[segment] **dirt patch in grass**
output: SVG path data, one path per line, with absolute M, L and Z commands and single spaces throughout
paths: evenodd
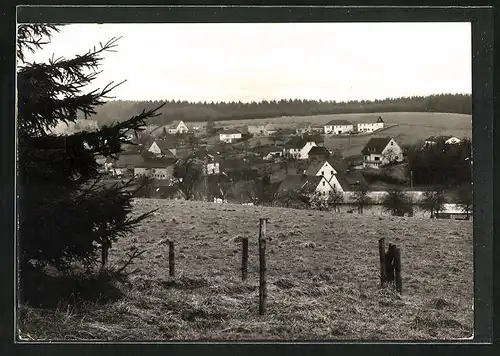
M 381 220 L 377 216 L 246 206 L 146 199 L 134 201 L 134 209 L 137 214 L 159 207 L 159 214 L 145 223 L 141 232 L 122 239 L 112 249 L 109 263 L 118 263 L 126 258 L 127 251 L 138 244 L 147 251 L 132 266 L 138 270 L 127 283 L 119 286 L 121 297 L 102 304 L 90 301 L 80 303 L 78 308 L 72 306 L 44 308 L 25 305 L 20 310 L 21 336 L 26 339 L 107 340 L 232 340 L 255 339 L 317 340 L 362 339 L 392 340 L 399 339 L 449 339 L 471 337 L 473 322 L 473 281 L 472 222 L 466 221 L 387 217 Z M 379 288 L 378 241 L 380 237 L 398 245 L 402 251 L 403 296 Z M 266 315 L 258 316 L 258 280 L 259 276 L 258 243 L 259 218 L 268 218 L 268 302 Z M 241 282 L 241 237 L 249 237 L 248 281 Z M 168 244 L 159 242 L 168 238 L 176 242 L 176 279 L 168 277 Z M 208 226 L 216 229 L 208 232 Z

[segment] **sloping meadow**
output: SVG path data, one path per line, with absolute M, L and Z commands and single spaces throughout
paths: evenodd
M 60 307 L 55 311 L 25 307 L 21 309 L 23 336 L 29 339 L 182 340 L 325 340 L 454 339 L 471 337 L 473 328 L 473 278 L 472 225 L 470 221 L 443 220 L 334 213 L 328 212 L 166 200 L 140 199 L 135 201 L 136 214 L 158 208 L 158 212 L 132 235 L 118 242 L 110 252 L 110 265 L 119 264 L 135 248 L 146 251 L 128 269 L 135 270 L 128 282 L 118 285 L 124 297 L 107 303 Z M 380 289 L 378 241 L 381 237 L 401 248 L 402 262 L 403 294 L 399 296 L 389 288 Z M 259 218 L 267 218 L 267 309 L 265 316 L 259 316 L 259 269 L 258 250 Z M 248 280 L 241 282 L 241 240 L 244 236 L 249 238 Z M 169 277 L 169 239 L 175 243 L 175 278 Z

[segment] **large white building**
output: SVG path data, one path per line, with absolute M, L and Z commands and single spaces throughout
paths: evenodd
M 240 131 L 234 130 L 225 130 L 219 134 L 219 137 L 220 141 L 228 143 L 231 143 L 235 140 L 241 139 L 242 138 L 242 134 Z
M 350 122 L 346 120 L 331 120 L 331 121 L 324 125 L 324 133 L 327 134 L 333 134 L 337 135 L 349 133 L 353 131 L 354 131 L 354 125 Z
M 372 122 L 368 122 L 368 120 L 358 123 L 355 125 L 355 129 L 357 132 L 370 133 L 384 128 L 384 122 L 381 116 L 380 115 L 377 119 Z

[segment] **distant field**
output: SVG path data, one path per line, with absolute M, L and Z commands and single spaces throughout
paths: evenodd
M 354 123 L 365 121 L 367 116 L 371 118 L 381 116 L 388 125 L 395 125 L 372 135 L 345 137 L 327 136 L 325 140 L 325 146 L 331 150 L 340 149 L 345 156 L 360 154 L 361 150 L 371 137 L 384 136 L 393 136 L 401 145 L 415 143 L 430 136 L 437 135 L 451 135 L 459 137 L 472 137 L 472 131 L 471 115 L 444 113 L 415 113 L 395 112 L 383 113 L 355 114 L 320 115 L 312 116 L 294 116 L 264 119 L 246 120 L 218 121 L 217 125 L 226 125 L 231 127 L 264 124 L 273 124 L 279 127 L 295 127 L 312 124 L 323 125 L 327 122 L 334 119 L 345 119 Z M 205 126 L 201 122 L 199 126 Z
M 473 268 L 472 225 L 470 221 L 443 220 L 352 214 L 179 201 L 139 199 L 134 202 L 134 213 L 141 213 L 157 207 L 161 210 L 135 233 L 114 245 L 110 255 L 112 264 L 124 258 L 126 253 L 135 247 L 148 251 L 131 267 L 139 269 L 131 278 L 131 283 L 120 287 L 124 295 L 120 300 L 103 304 L 92 304 L 82 311 L 64 308 L 57 313 L 26 307 L 22 309 L 22 331 L 34 338 L 127 340 L 150 339 L 285 339 L 333 340 L 346 339 L 383 340 L 394 339 L 447 339 L 471 337 L 473 328 Z M 403 294 L 401 298 L 379 287 L 378 240 L 381 236 L 402 248 Z M 260 217 L 269 217 L 267 250 L 268 262 L 268 308 L 265 316 L 258 316 L 258 222 Z M 242 236 L 249 237 L 249 278 L 247 283 L 240 282 L 241 241 Z M 168 238 L 175 241 L 177 279 L 168 278 Z

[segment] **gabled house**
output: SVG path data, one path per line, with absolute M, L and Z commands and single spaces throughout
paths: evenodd
M 449 135 L 446 136 L 432 136 L 426 139 L 424 143 L 425 146 L 434 145 L 441 141 L 448 145 L 460 143 L 461 141 L 459 138 Z
M 148 150 L 158 156 L 170 158 L 168 157 L 175 157 L 177 152 L 176 149 L 176 144 L 174 141 L 170 140 L 155 140 L 149 148 Z
M 285 143 L 283 150 L 283 156 L 289 156 L 293 157 L 297 159 L 308 159 L 308 154 L 312 147 L 317 146 L 316 142 L 306 139 L 299 137 L 293 137 Z
M 332 179 L 338 174 L 346 171 L 347 167 L 345 163 L 338 159 L 334 158 L 329 158 L 327 159 L 319 160 L 315 160 L 311 162 L 311 163 L 304 173 L 309 176 L 323 176 L 327 181 L 331 183 Z
M 173 176 L 175 161 L 175 159 L 152 159 L 150 160 L 145 160 L 139 164 L 134 167 L 134 175 L 141 176 L 147 176 L 155 179 L 164 180 L 170 180 Z
M 345 171 L 339 171 L 330 182 L 331 185 L 340 192 L 344 193 L 349 192 L 353 192 L 358 190 L 364 185 L 368 185 L 367 181 L 359 170 L 347 170 Z
M 312 160 L 318 160 L 316 159 L 322 160 L 326 158 L 330 157 L 331 153 L 330 152 L 326 147 L 322 146 L 314 146 L 309 150 L 308 154 L 308 158 Z
M 380 166 L 395 162 L 399 162 L 403 161 L 403 152 L 400 146 L 396 143 L 394 139 L 390 137 L 380 137 L 376 138 L 371 138 L 362 150 L 363 158 L 363 166 L 366 168 L 380 168 Z
M 286 191 L 291 190 L 296 192 L 301 191 L 309 192 L 311 194 L 318 193 L 325 197 L 325 200 L 329 195 L 329 194 L 333 189 L 329 182 L 322 176 L 311 175 L 303 174 L 287 174 L 278 187 L 278 191 Z
M 363 117 L 363 121 L 355 125 L 355 131 L 359 132 L 370 133 L 384 128 L 384 122 L 381 116 L 379 116 L 375 119 L 376 118 L 371 118 Z
M 324 125 L 324 133 L 327 134 L 333 134 L 337 135 L 349 133 L 353 131 L 354 129 L 354 125 L 350 122 L 346 120 L 332 120 L 330 121 Z
M 175 120 L 168 126 L 167 131 L 170 134 L 181 134 L 188 133 L 189 131 L 189 129 L 185 123 L 181 120 Z
M 230 143 L 231 143 L 235 140 L 241 139 L 242 138 L 242 134 L 240 131 L 236 130 L 232 129 L 234 130 L 225 130 L 219 134 L 219 140 L 223 142 Z
M 203 175 L 207 174 L 210 175 L 216 175 L 221 172 L 220 167 L 220 160 L 219 156 L 214 153 L 210 153 L 206 148 L 200 148 L 193 153 L 194 157 L 200 161 L 203 165 Z
M 119 176 L 125 175 L 129 173 L 131 174 L 134 172 L 134 168 L 139 165 L 143 164 L 145 160 L 141 154 L 127 154 L 121 153 L 118 158 L 118 159 L 108 163 L 108 168 L 112 175 Z

